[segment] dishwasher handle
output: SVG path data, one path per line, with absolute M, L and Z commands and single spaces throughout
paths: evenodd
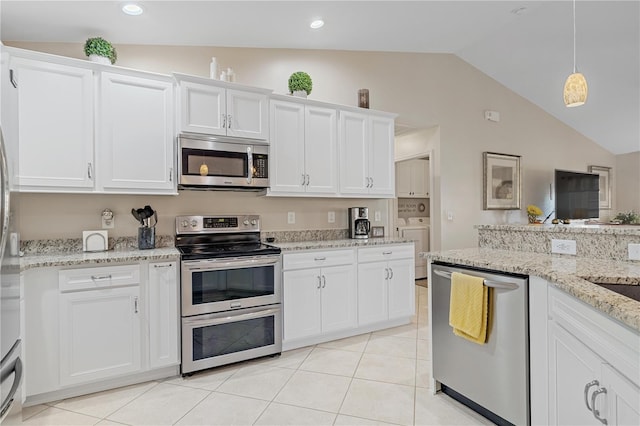
M 484 279 L 484 285 L 490 288 L 509 290 L 514 290 L 519 288 L 518 284 L 507 282 L 501 282 Z M 434 274 L 446 279 L 451 279 L 453 273 L 439 270 L 433 270 Z

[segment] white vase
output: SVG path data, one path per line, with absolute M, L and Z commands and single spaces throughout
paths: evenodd
M 111 65 L 111 62 L 109 58 L 102 56 L 101 56 L 94 54 L 90 54 L 89 57 L 90 60 L 94 62 L 101 63 L 99 64 Z
M 296 90 L 298 91 L 293 91 L 292 94 L 294 96 L 303 98 L 307 98 L 307 92 L 304 90 Z

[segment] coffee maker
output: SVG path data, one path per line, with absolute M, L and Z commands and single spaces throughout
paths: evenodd
M 348 209 L 349 237 L 355 239 L 367 239 L 369 235 L 370 229 L 370 222 L 368 219 L 368 207 L 353 207 Z

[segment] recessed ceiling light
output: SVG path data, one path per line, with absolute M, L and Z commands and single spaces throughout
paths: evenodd
M 134 16 L 141 15 L 143 12 L 143 8 L 137 4 L 133 3 L 127 3 L 122 6 L 122 11 L 126 14 Z
M 324 26 L 324 21 L 321 19 L 315 19 L 317 20 L 313 20 L 310 24 L 310 28 L 314 29 L 318 29 Z

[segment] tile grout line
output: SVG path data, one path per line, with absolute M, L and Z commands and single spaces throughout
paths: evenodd
M 335 425 L 338 417 L 341 413 L 342 408 L 353 383 L 354 379 L 363 357 L 367 347 L 368 347 L 371 337 L 373 333 L 367 333 L 368 337 L 365 345 L 360 354 L 360 357 L 358 361 L 350 379 L 349 385 L 343 397 L 339 407 L 338 406 L 338 411 L 334 420 L 333 425 Z

